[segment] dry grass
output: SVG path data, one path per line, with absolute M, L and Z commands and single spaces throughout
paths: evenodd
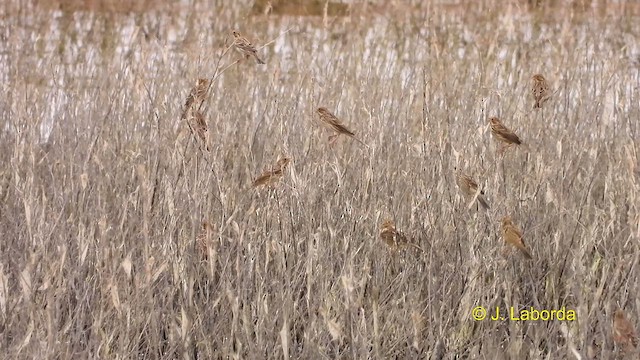
M 631 59 L 638 54 L 638 19 L 615 12 L 596 17 L 567 8 L 529 11 L 527 5 L 484 2 L 466 11 L 447 15 L 431 4 L 413 8 L 409 18 L 388 16 L 362 8 L 345 18 L 246 17 L 252 4 L 218 5 L 200 2 L 179 11 L 118 14 L 83 12 L 61 13 L 11 0 L 2 16 L 0 131 L 0 339 L 5 358 L 354 358 L 429 358 L 442 351 L 449 358 L 561 359 L 594 353 L 605 359 L 615 357 L 610 324 L 618 304 L 636 327 L 640 318 L 638 263 L 640 232 L 640 75 Z M 576 322 L 473 321 L 471 310 L 476 306 L 548 309 L 564 307 L 578 311 Z M 200 76 L 214 80 L 201 110 L 208 125 L 209 153 L 180 117 L 186 96 Z M 369 147 L 363 147 L 345 136 L 329 147 L 326 132 L 313 119 L 317 107 L 324 105 L 346 122 Z M 378 235 L 382 219 L 391 218 L 422 250 L 391 254 Z M 455 184 L 455 166 L 477 179 L 492 207 L 485 212 L 469 206 Z M 275 40 L 258 51 L 268 64 L 259 67 L 251 60 L 232 65 L 239 55 L 227 50 L 234 27 L 259 45 Z M 509 214 L 522 231 L 533 261 L 503 250 L 499 219 Z M 525 145 L 499 156 L 488 127 L 488 117 L 497 116 L 521 137 Z M 276 188 L 251 189 L 251 182 L 284 153 L 294 159 Z M 542 72 L 556 93 L 543 109 L 534 111 L 529 78 Z

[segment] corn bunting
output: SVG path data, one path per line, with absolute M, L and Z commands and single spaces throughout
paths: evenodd
M 204 100 L 210 84 L 210 79 L 201 78 L 196 81 L 196 85 L 192 88 L 185 102 L 184 108 L 180 119 L 186 119 L 188 112 L 192 109 L 195 104 L 203 101 Z
M 277 161 L 276 165 L 271 169 L 264 172 L 256 179 L 254 181 L 252 185 L 253 187 L 257 187 L 265 185 L 271 186 L 276 184 L 282 177 L 284 172 L 286 168 L 289 164 L 291 160 L 289 157 L 283 157 Z
M 422 251 L 424 250 L 420 247 L 410 242 L 409 241 L 404 233 L 396 229 L 396 228 L 392 220 L 385 219 L 381 226 L 380 236 L 383 241 L 394 251 L 407 246 L 411 246 Z
M 476 182 L 469 176 L 460 172 L 456 176 L 457 180 L 457 184 L 459 188 L 465 196 L 469 197 L 473 197 L 478 193 L 477 200 L 481 204 L 484 209 L 489 209 L 489 205 L 484 197 L 484 191 L 480 190 L 479 194 L 478 191 L 478 186 Z
M 260 58 L 254 45 L 246 38 L 241 35 L 238 31 L 234 30 L 233 32 L 234 40 L 233 45 L 235 49 L 247 58 L 251 56 L 255 58 L 258 64 L 265 64 L 265 62 Z
M 363 145 L 368 146 L 360 140 L 356 136 L 355 138 L 355 133 L 345 127 L 338 118 L 324 107 L 319 107 L 316 111 L 318 114 L 323 125 L 336 132 L 337 134 L 330 136 L 330 142 L 332 143 L 336 140 L 339 135 L 343 134 L 350 137 L 354 139 Z
M 515 226 L 509 216 L 505 216 L 502 220 L 502 226 L 503 238 L 505 242 L 519 249 L 524 255 L 528 259 L 532 259 L 531 253 L 525 246 L 521 231 Z
M 495 138 L 502 143 L 498 151 L 499 154 L 503 154 L 505 150 L 509 147 L 513 145 L 519 145 L 523 143 L 518 136 L 514 132 L 507 128 L 502 124 L 497 117 L 490 118 L 490 123 L 491 131 L 494 137 Z
M 532 77 L 531 91 L 535 100 L 534 108 L 542 108 L 542 104 L 547 101 L 550 97 L 550 90 L 549 85 L 546 79 L 540 74 L 537 74 Z
M 208 129 L 207 123 L 204 116 L 200 111 L 196 111 L 193 117 L 193 121 L 192 125 L 193 129 L 205 146 L 207 150 L 209 150 L 208 141 L 207 139 Z

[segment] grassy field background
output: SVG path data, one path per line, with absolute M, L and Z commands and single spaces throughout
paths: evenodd
M 448 4 L 413 2 L 353 4 L 345 17 L 256 15 L 251 2 L 194 1 L 169 5 L 146 1 L 132 12 L 103 7 L 61 7 L 11 0 L 2 5 L 0 55 L 2 83 L 0 105 L 0 340 L 4 358 L 142 358 L 146 359 L 281 358 L 399 359 L 456 358 L 520 359 L 623 358 L 611 339 L 613 311 L 621 306 L 634 326 L 640 318 L 639 278 L 640 202 L 640 22 L 633 2 L 548 2 L 535 9 L 524 1 Z M 577 321 L 475 321 L 470 313 L 477 306 L 576 310 Z M 199 77 L 214 79 L 203 108 L 209 126 L 210 152 L 179 119 L 186 96 Z M 454 166 L 470 174 L 484 187 L 492 209 L 486 212 L 469 206 L 455 185 Z M 344 137 L 329 146 L 328 132 L 313 120 L 320 105 L 334 112 L 368 147 Z M 523 231 L 534 260 L 505 251 L 498 220 L 508 214 Z M 499 116 L 526 144 L 500 157 L 487 125 L 489 116 Z M 425 252 L 407 249 L 394 255 L 379 238 L 379 226 L 388 217 Z M 294 159 L 276 188 L 251 189 L 251 182 L 284 153 Z M 234 27 L 253 41 L 268 64 L 259 66 L 228 50 Z M 555 91 L 553 99 L 536 112 L 529 92 L 530 76 L 543 72 Z M 195 241 L 205 220 L 214 226 L 203 242 Z

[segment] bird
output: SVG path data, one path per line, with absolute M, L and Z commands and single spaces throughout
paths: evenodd
M 366 147 L 367 145 L 356 137 L 354 132 L 345 127 L 338 118 L 324 107 L 320 107 L 316 110 L 322 123 L 327 127 L 332 130 L 336 132 L 337 134 L 330 136 L 330 143 L 332 143 L 336 140 L 338 136 L 343 134 L 350 137 L 354 139 Z
M 196 243 L 199 250 L 202 255 L 206 258 L 208 253 L 208 248 L 211 244 L 212 235 L 214 228 L 209 222 L 205 220 L 202 224 L 202 228 L 200 233 L 196 238 Z
M 396 229 L 393 221 L 389 219 L 385 219 L 381 226 L 380 236 L 383 241 L 390 247 L 392 251 L 395 251 L 406 246 L 411 246 L 420 250 L 425 251 L 420 247 L 410 242 L 409 241 L 404 233 Z
M 196 111 L 193 117 L 192 125 L 195 132 L 200 139 L 205 145 L 206 149 L 209 150 L 208 142 L 207 140 L 208 126 L 205 119 L 204 115 L 200 111 Z
M 542 104 L 547 101 L 550 97 L 550 90 L 549 85 L 547 81 L 542 74 L 534 74 L 531 79 L 531 91 L 535 100 L 534 108 L 542 108 Z
M 251 56 L 255 58 L 258 64 L 265 64 L 265 62 L 260 58 L 254 45 L 246 38 L 241 35 L 237 30 L 233 30 L 233 34 L 234 38 L 233 45 L 235 49 L 247 58 Z
M 476 182 L 469 176 L 461 172 L 459 172 L 456 177 L 458 187 L 462 192 L 466 196 L 470 196 L 472 197 L 478 194 L 477 198 L 479 202 L 485 210 L 491 208 L 484 197 L 484 191 L 482 190 L 478 193 L 478 186 Z
M 284 171 L 289 164 L 291 160 L 291 158 L 285 156 L 278 160 L 275 166 L 271 169 L 264 172 L 257 178 L 254 181 L 252 185 L 254 188 L 265 185 L 274 185 L 282 178 Z
M 531 253 L 525 246 L 521 231 L 515 226 L 509 216 L 502 217 L 502 228 L 503 238 L 505 242 L 519 249 L 527 259 L 532 259 Z
M 492 135 L 498 140 L 503 143 L 500 152 L 504 151 L 508 147 L 512 145 L 519 145 L 523 143 L 518 136 L 514 132 L 503 125 L 497 117 L 492 117 L 489 119 Z
M 630 321 L 626 318 L 624 313 L 622 309 L 618 308 L 614 313 L 613 322 L 613 339 L 616 344 L 620 346 L 625 350 L 631 350 L 636 348 L 638 344 L 638 338 L 635 330 L 633 326 Z
M 188 112 L 192 109 L 194 104 L 198 102 L 202 102 L 204 100 L 210 84 L 210 80 L 205 78 L 200 78 L 196 80 L 196 84 L 191 90 L 186 100 L 181 117 L 181 119 L 186 119 Z

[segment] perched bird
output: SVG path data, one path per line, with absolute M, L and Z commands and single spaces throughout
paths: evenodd
M 196 243 L 199 250 L 202 255 L 206 258 L 208 253 L 208 248 L 211 244 L 214 228 L 209 222 L 205 220 L 202 224 L 202 228 L 200 233 L 196 238 Z
M 410 242 L 408 240 L 405 234 L 395 228 L 393 221 L 389 219 L 385 219 L 381 226 L 380 236 L 383 241 L 391 248 L 391 250 L 395 251 L 406 246 L 411 246 L 423 251 L 421 247 Z
M 515 226 L 509 216 L 505 216 L 502 220 L 502 226 L 503 238 L 505 242 L 519 249 L 524 255 L 528 259 L 532 259 L 531 253 L 529 251 L 526 247 L 524 243 L 521 231 Z
M 265 64 L 265 62 L 260 58 L 254 45 L 246 38 L 241 35 L 238 31 L 234 30 L 233 32 L 234 40 L 233 45 L 235 49 L 247 58 L 251 56 L 255 58 L 258 64 Z
M 513 145 L 518 145 L 522 144 L 520 138 L 512 131 L 504 126 L 497 117 L 493 117 L 489 118 L 492 135 L 498 140 L 503 143 L 501 150 L 502 151 L 507 147 Z
M 330 136 L 330 143 L 332 143 L 336 140 L 339 135 L 343 134 L 350 137 L 354 139 L 366 147 L 367 145 L 357 138 L 355 137 L 355 133 L 346 128 L 337 117 L 325 108 L 321 107 L 316 110 L 322 123 L 327 127 L 332 130 L 336 132 L 337 134 Z
M 292 160 L 288 157 L 283 157 L 277 161 L 276 165 L 269 170 L 263 173 L 256 179 L 254 181 L 252 185 L 254 188 L 265 185 L 274 185 L 282 178 L 284 171 L 290 162 Z
M 622 309 L 617 309 L 614 314 L 613 323 L 613 337 L 614 343 L 620 346 L 625 350 L 632 350 L 636 348 L 638 344 L 638 340 L 635 329 L 628 319 L 627 320 Z
M 196 103 L 201 102 L 204 100 L 210 84 L 210 80 L 205 78 L 199 78 L 196 82 L 196 84 L 191 90 L 185 102 L 184 108 L 180 119 L 185 119 L 190 111 Z
M 209 149 L 207 138 L 208 128 L 206 121 L 203 114 L 199 111 L 196 111 L 192 119 L 192 125 L 193 129 L 205 146 L 208 151 Z
M 542 108 L 542 104 L 547 101 L 550 97 L 550 90 L 549 85 L 546 79 L 541 74 L 537 74 L 532 77 L 531 83 L 531 91 L 535 100 L 534 108 Z
M 489 205 L 484 197 L 484 191 L 480 190 L 479 194 L 478 191 L 478 186 L 476 182 L 469 176 L 460 172 L 456 175 L 457 181 L 457 185 L 464 195 L 468 197 L 472 197 L 478 194 L 477 198 L 478 202 L 481 204 L 484 209 L 489 209 Z

